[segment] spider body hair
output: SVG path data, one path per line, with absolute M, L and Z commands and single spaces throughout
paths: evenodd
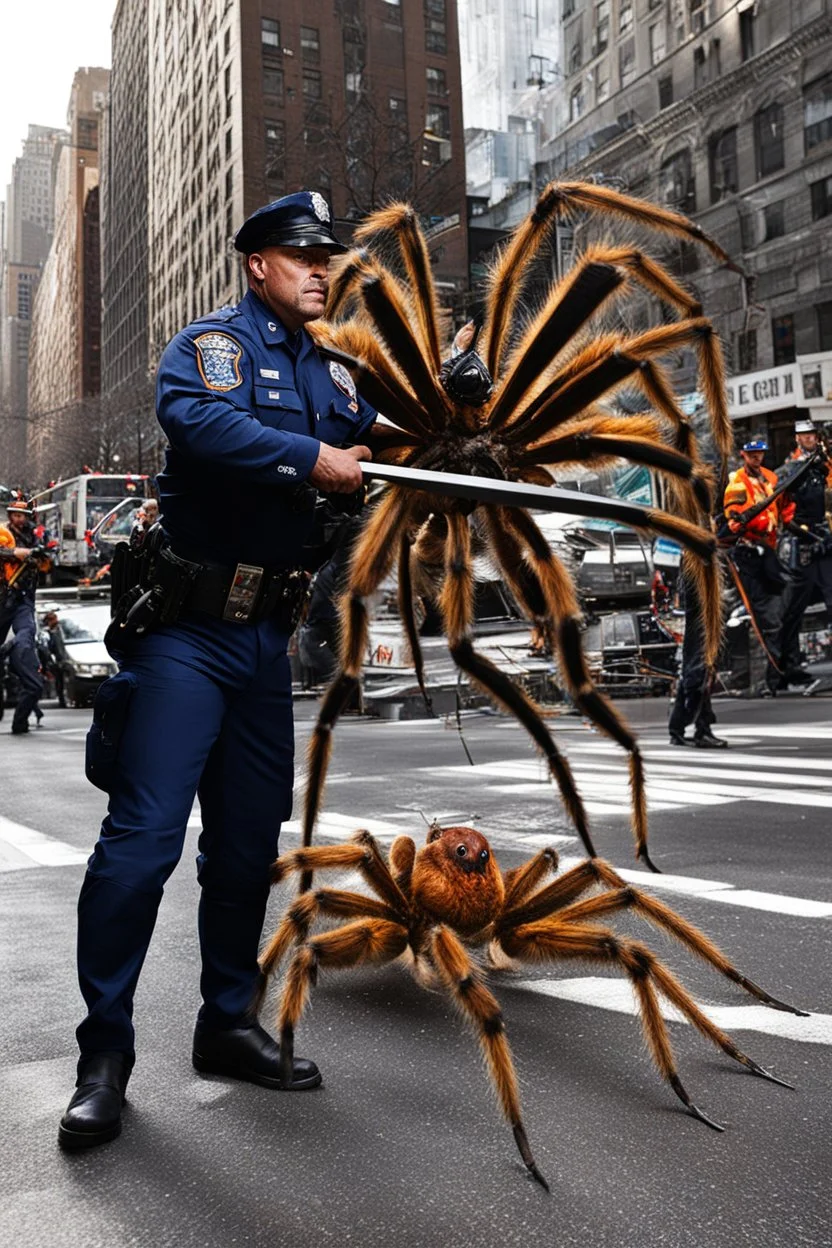
M 546 883 L 559 864 L 556 850 L 546 848 L 510 871 L 501 872 L 485 835 L 470 827 L 431 825 L 421 848 L 408 836 L 397 836 L 386 858 L 367 831 L 358 831 L 350 843 L 297 849 L 278 860 L 273 873 L 275 880 L 310 870 L 360 870 L 372 895 L 321 887 L 292 900 L 261 959 L 262 984 L 288 956 L 279 1009 L 282 1080 L 291 1087 L 295 1033 L 321 971 L 401 960 L 421 985 L 442 985 L 478 1037 L 494 1091 L 529 1174 L 548 1191 L 547 1182 L 537 1166 L 524 1128 L 516 1073 L 499 1002 L 488 987 L 486 968 L 471 955 L 474 950 L 491 951 L 499 967 L 583 959 L 626 975 L 634 990 L 646 1042 L 657 1070 L 691 1115 L 718 1130 L 723 1129 L 696 1106 L 681 1080 L 658 999 L 665 998 L 708 1040 L 753 1074 L 790 1087 L 746 1055 L 710 1018 L 646 943 L 618 933 L 603 922 L 627 910 L 675 940 L 719 974 L 766 1005 L 800 1015 L 801 1011 L 775 998 L 741 973 L 701 931 L 665 904 L 624 881 L 608 862 L 588 859 Z M 344 920 L 342 926 L 319 928 L 320 919 Z

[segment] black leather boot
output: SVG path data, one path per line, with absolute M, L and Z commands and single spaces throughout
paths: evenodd
M 58 1142 L 63 1149 L 72 1150 L 93 1147 L 116 1138 L 121 1132 L 121 1115 L 127 1085 L 134 1062 L 132 1054 L 111 1051 L 95 1054 L 79 1060 L 76 1090 L 59 1125 Z
M 285 1085 L 280 1077 L 280 1048 L 259 1024 L 227 1030 L 212 1029 L 197 1021 L 194 1037 L 192 1059 L 195 1069 L 203 1073 L 217 1074 L 239 1079 L 273 1089 L 284 1089 Z M 293 1079 L 289 1090 L 303 1090 L 317 1087 L 323 1078 L 314 1062 L 296 1056 L 293 1067 Z
M 694 743 L 697 748 L 714 749 L 723 749 L 728 748 L 728 743 L 725 739 L 717 737 L 709 728 L 701 732 L 696 733 L 694 739 Z

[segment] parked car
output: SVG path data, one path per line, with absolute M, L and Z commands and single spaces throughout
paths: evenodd
M 90 705 L 99 686 L 110 676 L 116 673 L 118 667 L 105 648 L 103 638 L 110 621 L 110 605 L 95 603 L 57 607 L 61 635 L 57 641 L 57 656 L 64 678 L 64 691 L 67 702 L 76 707 L 84 707 Z

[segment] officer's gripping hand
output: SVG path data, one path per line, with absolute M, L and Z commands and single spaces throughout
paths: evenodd
M 318 457 L 314 467 L 308 478 L 310 484 L 325 493 L 352 493 L 362 485 L 363 479 L 358 462 L 372 459 L 371 451 L 365 446 L 357 446 L 342 450 L 321 442 Z

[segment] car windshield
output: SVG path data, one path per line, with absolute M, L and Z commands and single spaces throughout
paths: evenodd
M 90 607 L 58 611 L 58 620 L 64 640 L 68 644 L 92 641 L 102 641 L 110 620 L 109 607 L 96 605 Z

